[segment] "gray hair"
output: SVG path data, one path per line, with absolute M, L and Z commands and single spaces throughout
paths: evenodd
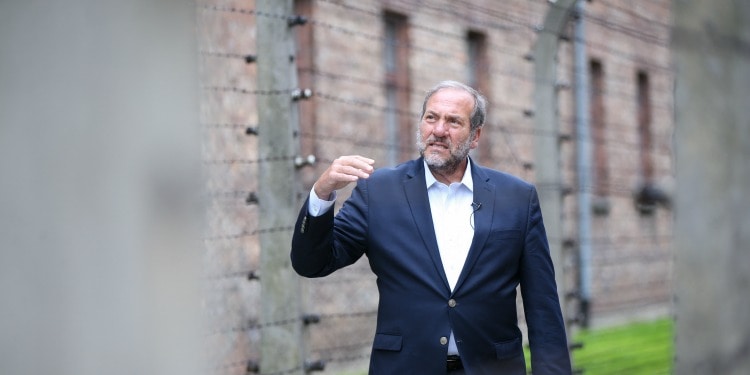
M 474 107 L 470 115 L 470 127 L 471 131 L 475 131 L 484 125 L 486 114 L 486 98 L 476 90 L 469 86 L 457 81 L 446 80 L 439 83 L 427 92 L 422 107 L 421 119 L 424 115 L 428 100 L 437 92 L 443 89 L 457 89 L 462 90 L 470 94 L 474 100 Z

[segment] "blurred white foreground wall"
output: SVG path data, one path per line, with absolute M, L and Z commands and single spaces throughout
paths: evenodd
M 677 183 L 675 206 L 675 374 L 712 374 L 737 375 L 750 373 L 750 222 L 750 105 L 750 3 L 746 1 L 720 0 L 709 2 L 694 0 L 676 0 L 673 7 L 675 16 L 672 43 L 676 71 L 675 84 L 675 157 Z
M 198 347 L 200 339 L 198 269 L 200 232 L 195 225 L 198 211 L 196 162 L 199 155 L 194 38 L 194 2 L 170 0 L 83 0 L 49 1 L 0 1 L 0 374 L 33 374 L 80 375 L 119 374 L 197 374 L 201 372 Z

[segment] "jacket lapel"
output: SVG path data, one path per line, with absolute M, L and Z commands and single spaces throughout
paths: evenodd
M 411 212 L 420 235 L 432 261 L 437 273 L 440 275 L 446 288 L 450 288 L 441 260 L 434 229 L 429 200 L 426 189 L 426 181 L 424 175 L 424 163 L 422 158 L 418 158 L 413 169 L 407 172 L 407 176 L 404 182 L 404 187 L 405 193 Z
M 480 203 L 480 207 L 474 211 L 474 235 L 467 258 L 458 280 L 454 289 L 454 293 L 459 289 L 476 262 L 488 238 L 492 224 L 495 201 L 495 185 L 489 182 L 489 179 L 472 160 L 472 175 L 474 182 L 474 202 Z

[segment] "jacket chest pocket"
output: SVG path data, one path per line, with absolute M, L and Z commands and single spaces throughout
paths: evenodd
M 486 244 L 490 248 L 498 248 L 519 247 L 522 243 L 521 230 L 517 229 L 504 229 L 500 230 L 494 230 L 489 233 Z
M 481 254 L 484 261 L 480 260 L 476 265 L 481 267 L 483 263 L 485 268 L 490 269 L 497 266 L 504 267 L 515 263 L 520 255 L 524 245 L 521 229 L 503 229 L 490 232 L 484 245 Z
M 489 241 L 505 240 L 520 239 L 521 235 L 521 229 L 500 229 L 498 230 L 493 230 L 489 233 L 488 240 Z

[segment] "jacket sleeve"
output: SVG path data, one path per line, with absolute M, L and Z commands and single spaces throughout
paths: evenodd
M 536 190 L 532 187 L 530 194 L 528 219 L 523 256 L 521 262 L 521 290 L 528 331 L 531 354 L 531 367 L 534 375 L 559 374 L 571 374 L 572 372 L 564 321 L 562 315 L 555 280 L 555 274 Z
M 293 268 L 299 275 L 307 277 L 323 277 L 339 269 L 354 263 L 364 254 L 365 250 L 367 228 L 366 213 L 366 183 L 360 180 L 352 194 L 335 217 L 333 208 L 319 217 L 309 216 L 308 209 L 309 197 L 305 202 L 298 216 L 294 229 L 291 250 L 291 260 Z

